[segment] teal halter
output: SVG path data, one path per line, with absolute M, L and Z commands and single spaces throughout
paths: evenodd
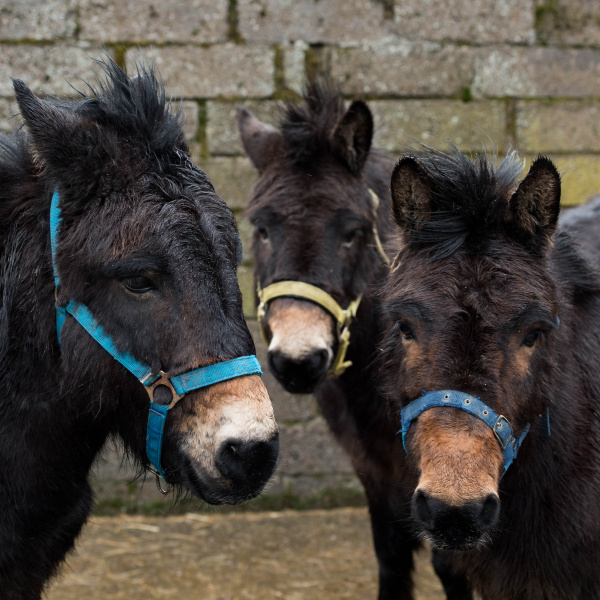
M 169 493 L 160 486 L 159 475 L 168 483 L 161 463 L 161 455 L 162 439 L 167 412 L 188 392 L 209 386 L 215 383 L 251 374 L 262 374 L 260 364 L 254 355 L 241 357 L 217 363 L 172 377 L 161 371 L 156 375 L 150 367 L 134 358 L 131 354 L 119 351 L 113 341 L 86 306 L 71 299 L 65 306 L 60 306 L 56 300 L 56 321 L 58 341 L 61 345 L 61 331 L 68 313 L 116 360 L 120 363 L 142 383 L 150 398 L 150 403 L 146 441 L 146 450 L 148 458 L 155 470 L 159 490 L 163 493 Z M 57 266 L 58 228 L 61 220 L 59 203 L 60 199 L 59 194 L 55 191 L 52 198 L 50 218 L 51 247 L 56 299 L 60 283 Z M 154 390 L 161 385 L 167 387 L 171 393 L 171 401 L 168 405 L 154 403 Z
M 422 413 L 432 408 L 439 407 L 450 407 L 459 409 L 476 417 L 485 423 L 492 431 L 500 446 L 504 461 L 504 474 L 516 457 L 522 443 L 530 428 L 529 422 L 519 435 L 515 435 L 511 425 L 506 417 L 498 414 L 476 397 L 456 390 L 439 390 L 425 393 L 420 397 L 412 402 L 402 409 L 401 414 L 402 429 L 397 433 L 402 433 L 402 442 L 406 452 L 406 437 L 413 421 Z M 548 415 L 548 436 L 549 434 L 549 419 Z

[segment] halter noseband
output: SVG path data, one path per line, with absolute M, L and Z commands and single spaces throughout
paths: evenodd
M 337 324 L 337 332 L 338 350 L 335 358 L 328 372 L 328 377 L 335 378 L 340 377 L 353 362 L 344 360 L 350 343 L 350 326 L 356 316 L 362 297 L 362 293 L 350 303 L 346 309 L 342 309 L 336 300 L 329 294 L 319 287 L 301 281 L 287 280 L 271 284 L 262 289 L 257 283 L 257 291 L 259 302 L 257 317 L 261 336 L 267 346 L 269 345 L 265 332 L 263 322 L 269 302 L 275 298 L 290 297 L 308 300 L 320 306 L 333 316 Z M 377 250 L 384 263 L 389 266 L 390 262 L 384 250 L 378 233 L 376 221 L 380 201 L 375 192 L 369 188 L 369 192 L 372 200 L 373 224 L 372 230 Z
M 262 374 L 260 364 L 254 355 L 241 357 L 217 363 L 172 377 L 162 371 L 157 374 L 153 373 L 150 367 L 134 358 L 131 354 L 119 351 L 111 338 L 97 321 L 87 306 L 71 299 L 65 306 L 58 306 L 58 291 L 60 284 L 57 266 L 56 254 L 58 246 L 58 228 L 61 220 L 59 203 L 60 199 L 59 194 L 55 191 L 52 198 L 50 217 L 50 228 L 52 260 L 55 288 L 57 338 L 61 345 L 61 331 L 68 313 L 72 316 L 108 353 L 138 379 L 148 394 L 150 401 L 146 440 L 146 450 L 148 458 L 155 470 L 158 489 L 165 494 L 169 492 L 161 487 L 159 476 L 168 482 L 161 464 L 161 451 L 163 434 L 167 413 L 188 392 L 220 382 L 246 375 Z M 169 404 L 158 404 L 154 402 L 154 392 L 160 385 L 169 389 L 171 393 L 171 400 Z
M 403 408 L 401 412 L 401 429 L 403 446 L 406 452 L 406 436 L 413 421 L 426 410 L 437 407 L 450 407 L 462 410 L 482 420 L 493 432 L 500 446 L 504 461 L 504 474 L 517 455 L 519 449 L 530 428 L 529 422 L 518 437 L 513 434 L 513 430 L 507 418 L 498 414 L 485 404 L 473 396 L 459 391 L 451 390 L 426 392 L 426 393 Z
M 345 361 L 345 357 L 350 341 L 350 326 L 357 313 L 358 307 L 362 298 L 362 294 L 349 304 L 348 309 L 342 309 L 332 296 L 320 288 L 300 281 L 282 281 L 272 284 L 261 290 L 260 285 L 258 285 L 257 291 L 260 302 L 257 312 L 257 317 L 261 336 L 268 346 L 268 341 L 264 330 L 263 321 L 268 303 L 272 300 L 279 297 L 296 297 L 316 303 L 333 316 L 337 323 L 338 350 L 334 361 L 328 373 L 331 377 L 337 377 L 344 373 L 346 369 L 352 365 L 352 361 Z

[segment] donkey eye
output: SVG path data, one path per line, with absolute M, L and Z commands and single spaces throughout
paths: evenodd
M 151 281 L 147 278 L 143 276 L 136 276 L 134 277 L 129 277 L 121 280 L 121 282 L 125 288 L 131 292 L 139 294 L 145 293 L 155 288 L 154 287 Z
M 406 340 L 410 340 L 414 339 L 414 335 L 411 328 L 407 323 L 401 322 L 399 325 L 400 332 L 402 333 L 404 339 Z
M 527 333 L 523 340 L 522 345 L 526 346 L 527 347 L 533 347 L 533 346 L 538 339 L 540 335 L 540 330 L 535 329 L 537 330 L 532 330 Z
M 343 238 L 343 245 L 350 247 L 354 241 L 363 236 L 363 230 L 357 228 L 345 234 Z
M 255 229 L 260 240 L 264 242 L 268 240 L 269 236 L 267 229 L 264 227 L 260 226 Z

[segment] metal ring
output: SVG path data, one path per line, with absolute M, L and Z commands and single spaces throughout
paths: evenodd
M 468 399 L 465 399 L 465 404 L 469 404 L 471 403 L 471 399 L 470 398 L 466 398 Z
M 156 483 L 157 487 L 160 493 L 166 496 L 170 493 L 173 488 L 173 486 L 172 485 L 167 483 L 167 489 L 163 489 L 162 485 L 161 484 L 161 477 L 159 473 L 155 471 Z
M 483 413 L 483 415 L 487 416 L 489 413 L 487 410 L 484 410 Z
M 449 398 L 449 394 L 445 394 L 447 395 L 444 395 L 444 399 L 448 399 Z
M 168 486 L 166 490 L 162 487 L 160 479 L 161 479 L 161 476 L 158 471 L 151 467 L 148 467 L 148 471 L 154 475 L 155 475 L 155 479 L 157 487 L 161 494 L 166 495 L 173 489 L 173 486 L 165 481 L 167 485 Z

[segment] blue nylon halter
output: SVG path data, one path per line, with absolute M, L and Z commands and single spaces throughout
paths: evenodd
M 158 474 L 168 483 L 161 462 L 162 439 L 167 412 L 188 392 L 220 382 L 246 375 L 262 374 L 261 366 L 254 355 L 241 357 L 217 363 L 172 377 L 162 372 L 154 374 L 149 366 L 137 360 L 130 354 L 119 351 L 111 338 L 97 321 L 87 306 L 71 299 L 65 306 L 59 306 L 56 301 L 56 321 L 58 341 L 61 345 L 61 331 L 68 313 L 116 360 L 137 378 L 144 386 L 150 397 L 150 404 L 146 440 L 146 450 L 148 458 Z M 52 260 L 55 288 L 58 293 L 60 282 L 57 266 L 58 230 L 61 219 L 59 206 L 60 200 L 59 194 L 55 191 L 52 198 L 50 216 L 50 229 Z M 168 405 L 155 403 L 153 399 L 154 389 L 160 386 L 166 386 L 171 390 L 172 400 Z M 159 490 L 164 491 L 159 484 Z
M 489 407 L 474 396 L 454 390 L 441 390 L 426 393 L 406 406 L 401 412 L 401 429 L 403 446 L 406 452 L 406 436 L 413 421 L 425 411 L 435 407 L 450 407 L 462 410 L 482 420 L 493 432 L 500 446 L 504 461 L 504 474 L 517 455 L 519 449 L 530 428 L 530 424 L 526 425 L 519 436 L 514 436 L 512 428 L 506 417 L 499 415 Z

